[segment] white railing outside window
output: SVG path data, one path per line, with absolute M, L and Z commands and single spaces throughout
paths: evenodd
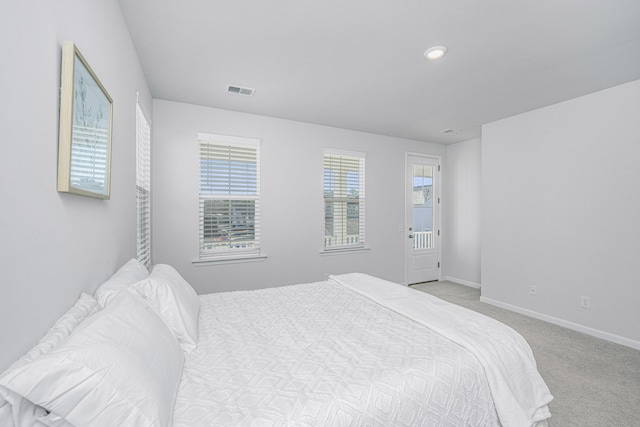
M 429 249 L 433 248 L 433 231 L 428 231 L 426 232 L 417 232 L 413 233 L 414 237 L 413 238 L 413 249 Z
M 346 245 L 357 244 L 359 241 L 359 235 L 347 235 L 345 239 L 340 239 L 340 244 L 348 244 Z M 333 236 L 325 236 L 324 239 L 324 245 L 325 247 L 334 246 L 337 244 L 338 240 Z

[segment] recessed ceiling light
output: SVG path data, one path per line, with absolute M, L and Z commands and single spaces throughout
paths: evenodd
M 432 60 L 440 59 L 441 58 L 447 53 L 448 49 L 446 46 L 433 46 L 425 51 L 424 54 L 425 58 Z

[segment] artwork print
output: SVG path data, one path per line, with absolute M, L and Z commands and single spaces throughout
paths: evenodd
M 110 197 L 110 172 L 112 100 L 74 44 L 66 41 L 63 47 L 63 63 L 62 76 L 58 184 L 58 191 L 106 199 Z

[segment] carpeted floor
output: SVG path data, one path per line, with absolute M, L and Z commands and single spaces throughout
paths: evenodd
M 444 281 L 413 285 L 412 288 L 429 293 L 440 298 L 492 317 L 512 327 L 526 339 L 534 352 L 539 370 L 555 398 L 550 405 L 552 416 L 549 425 L 553 427 L 640 427 L 640 351 L 616 344 L 480 302 L 480 290 L 450 282 Z

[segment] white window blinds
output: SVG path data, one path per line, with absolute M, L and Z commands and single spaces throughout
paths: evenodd
M 150 177 L 150 149 L 151 131 L 150 126 L 143 112 L 139 102 L 136 102 L 136 122 L 137 126 L 136 135 L 136 189 L 137 211 L 137 260 L 149 268 L 151 264 L 151 225 L 150 186 L 151 182 Z
M 200 242 L 200 259 L 234 256 L 238 254 L 257 254 L 260 250 L 259 240 L 260 234 L 260 181 L 259 140 L 227 136 L 199 134 L 200 152 L 200 212 L 199 216 Z
M 324 244 L 325 249 L 355 248 L 364 246 L 365 238 L 365 153 L 346 152 L 335 150 L 325 150 L 323 182 L 324 190 L 325 223 Z

